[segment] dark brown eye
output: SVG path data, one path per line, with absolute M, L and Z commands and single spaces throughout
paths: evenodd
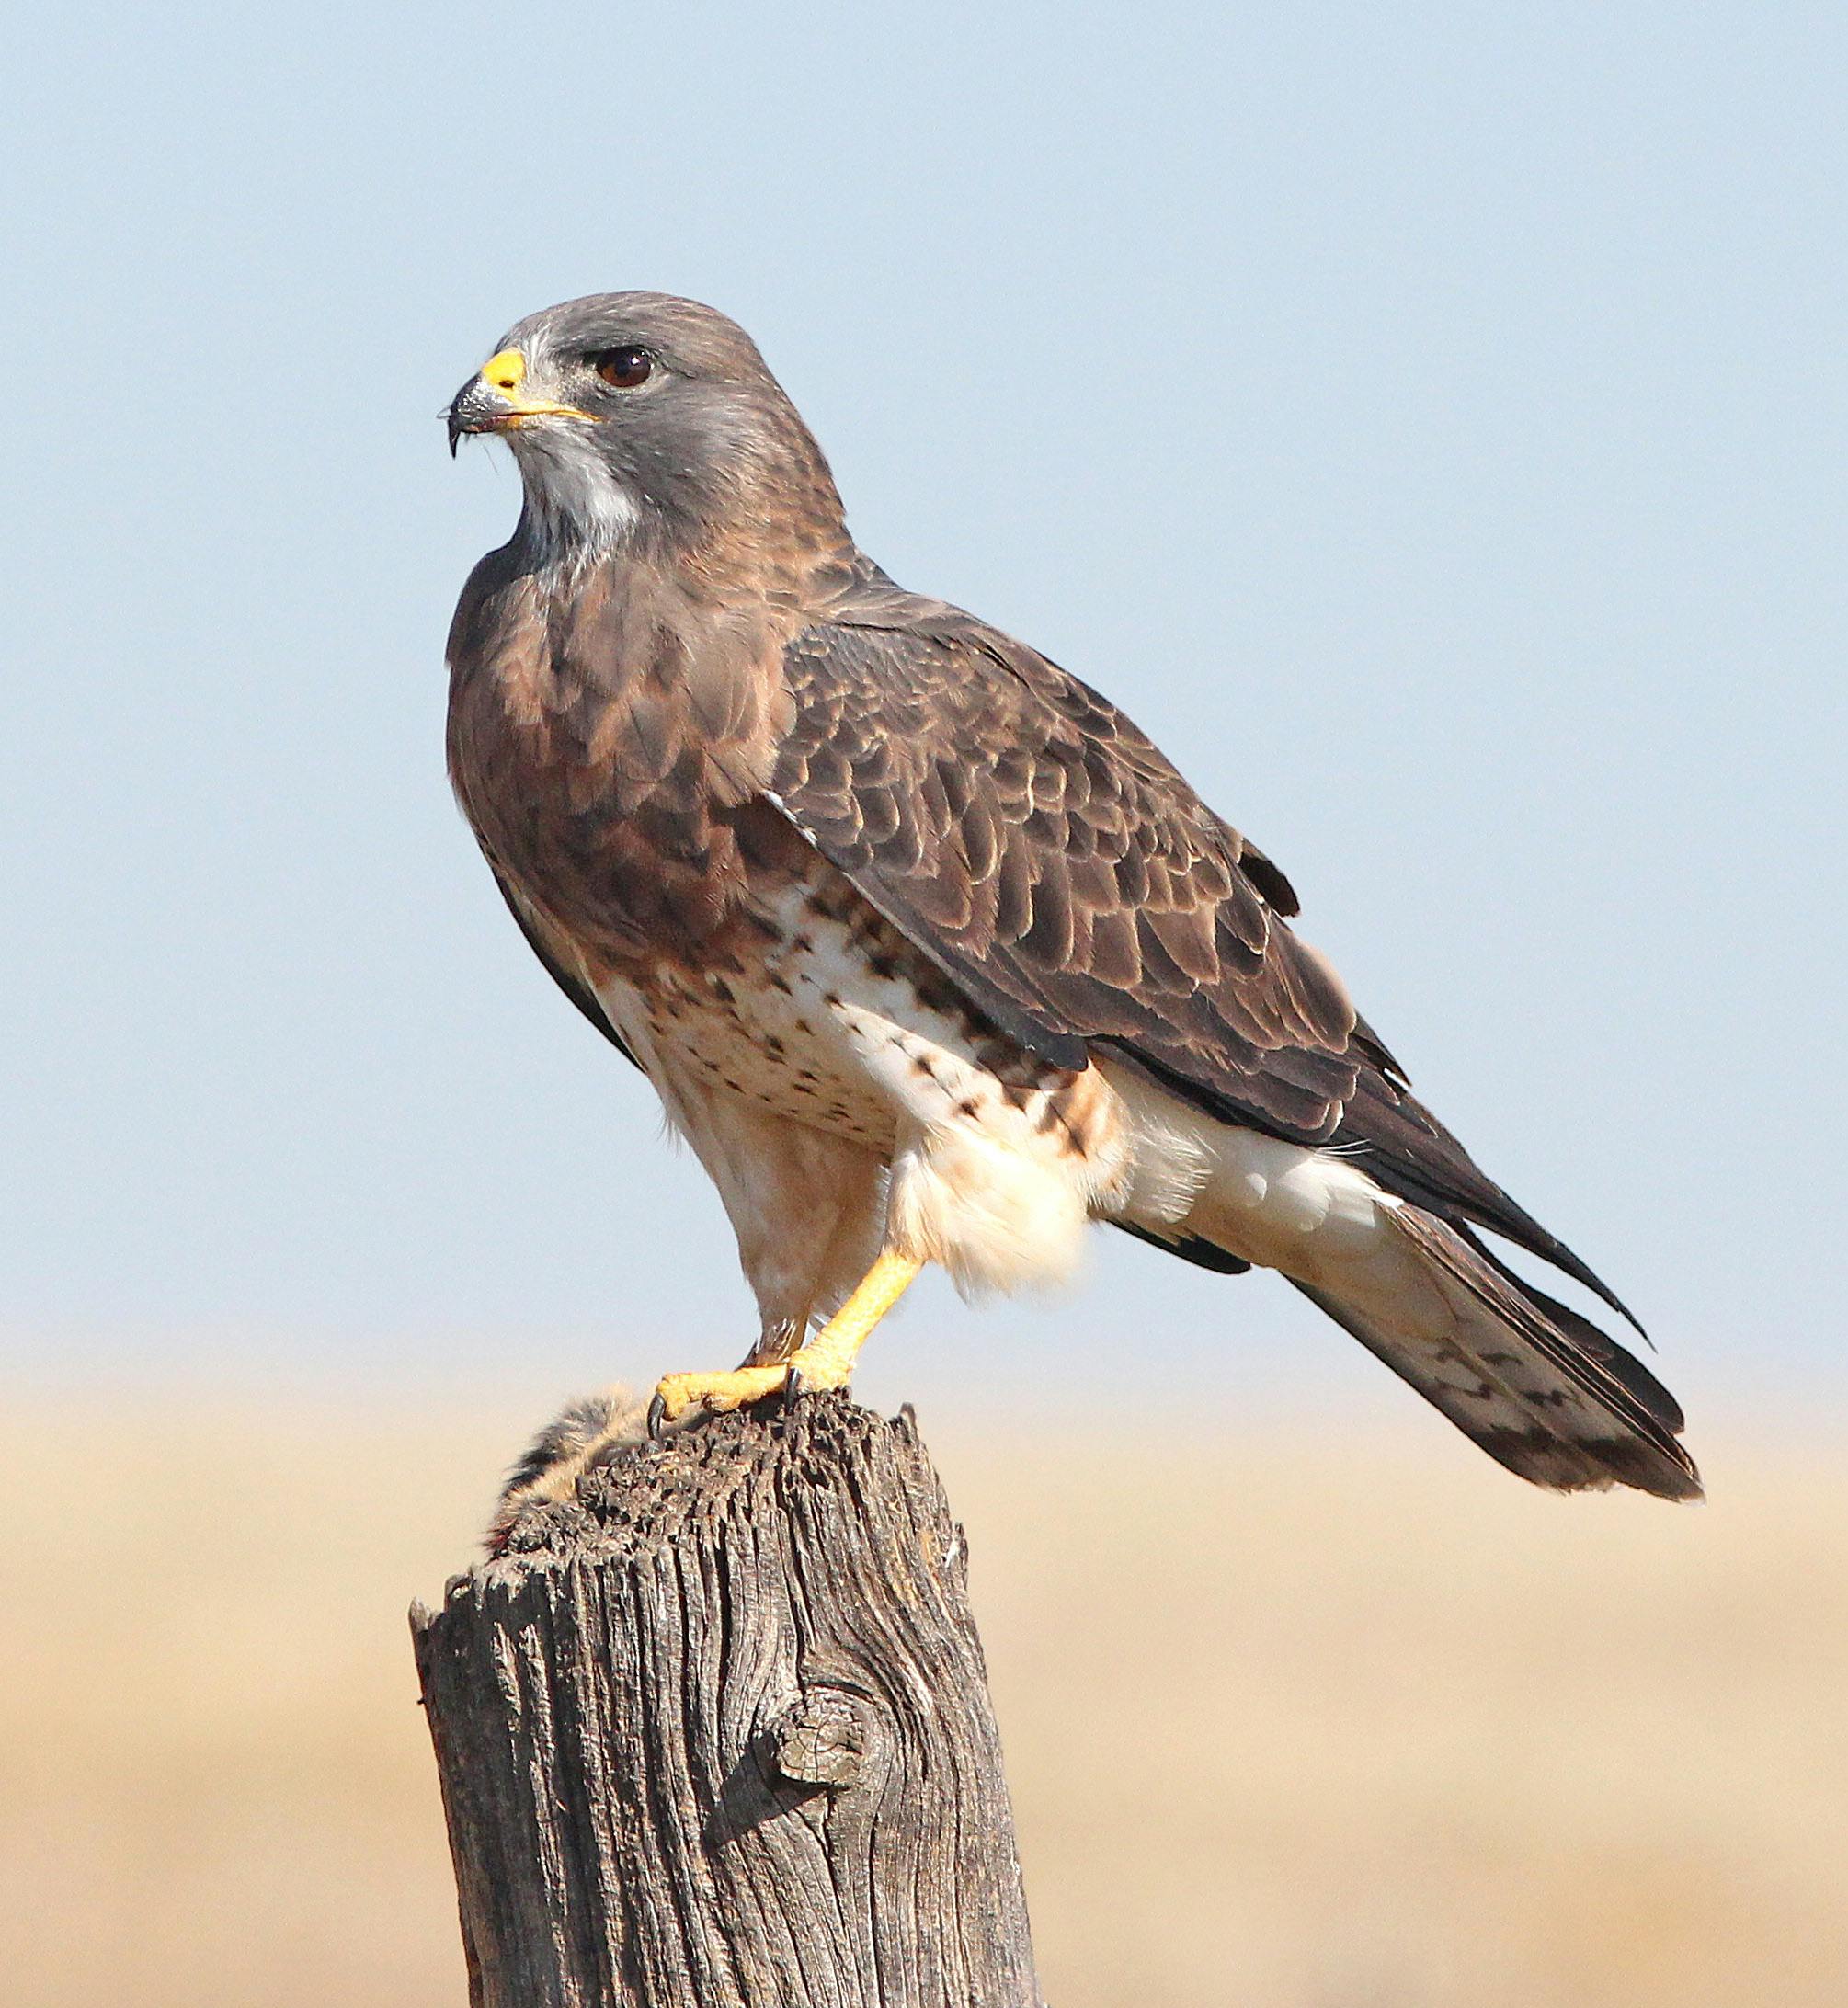
M 589 359 L 599 377 L 613 387 L 626 390 L 638 387 L 648 380 L 654 369 L 653 359 L 641 347 L 624 346 L 596 353 Z

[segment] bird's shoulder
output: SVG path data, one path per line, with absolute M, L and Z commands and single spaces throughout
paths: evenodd
M 995 757 L 1011 778 L 1036 762 L 1042 795 L 1076 768 L 1085 779 L 1060 790 L 1072 813 L 1130 800 L 1203 853 L 1217 855 L 1244 876 L 1272 912 L 1288 919 L 1299 911 L 1295 892 L 1282 871 L 1238 830 L 1210 808 L 1155 742 L 1112 701 L 1028 645 L 958 606 L 900 588 L 869 562 L 838 603 L 796 634 L 785 656 L 785 675 L 797 704 L 785 759 L 793 762 L 843 732 L 874 736 L 900 731 L 919 753 Z

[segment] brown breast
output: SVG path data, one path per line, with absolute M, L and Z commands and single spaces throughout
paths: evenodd
M 618 566 L 528 568 L 502 553 L 479 566 L 459 607 L 451 639 L 450 773 L 463 808 L 496 868 L 586 952 L 625 974 L 666 961 L 700 967 L 737 952 L 736 932 L 748 927 L 747 880 L 794 839 L 739 816 L 766 781 L 789 712 L 779 667 L 793 616 L 767 603 L 746 610 L 696 604 L 667 572 L 632 559 Z

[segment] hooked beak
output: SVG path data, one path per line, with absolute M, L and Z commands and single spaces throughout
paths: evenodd
M 526 359 L 516 349 L 499 351 L 455 396 L 446 413 L 449 445 L 453 459 L 462 435 L 509 431 L 539 417 L 566 417 L 593 422 L 595 415 L 569 405 L 529 396 L 521 389 L 526 372 Z

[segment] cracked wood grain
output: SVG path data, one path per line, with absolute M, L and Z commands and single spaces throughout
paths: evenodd
M 538 1508 L 518 1524 L 508 1553 L 451 1581 L 439 1612 L 414 1609 L 413 1629 L 456 1871 L 473 2003 L 485 2008 L 1041 2008 L 1001 1756 L 966 1589 L 963 1538 L 908 1417 L 885 1421 L 831 1394 L 786 1409 L 715 1418 L 665 1443 L 637 1444 L 581 1480 L 576 1506 Z

